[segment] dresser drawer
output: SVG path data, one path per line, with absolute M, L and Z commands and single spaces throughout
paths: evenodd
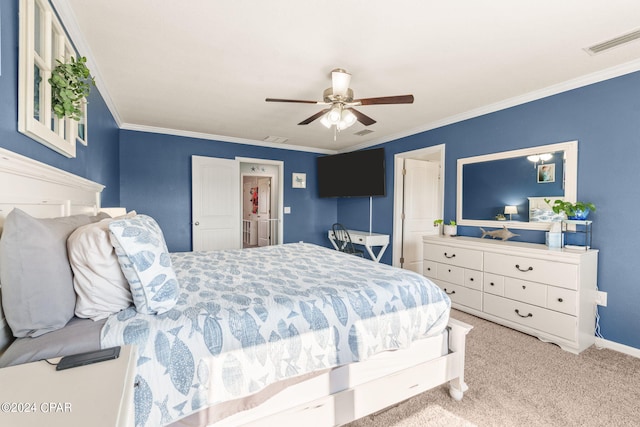
M 443 280 L 455 284 L 460 285 L 464 285 L 465 269 L 457 266 L 439 263 L 437 263 L 437 279 Z
M 466 269 L 464 271 L 464 284 L 466 287 L 480 291 L 482 290 L 483 277 L 482 272 L 476 270 Z
M 542 307 L 546 307 L 547 299 L 547 286 L 542 284 L 513 278 L 509 277 L 505 277 L 504 290 L 504 296 L 508 298 Z
M 425 260 L 423 260 L 423 275 L 430 278 L 437 278 L 437 263 L 433 261 Z
M 426 243 L 424 243 L 423 250 L 424 259 L 453 265 L 476 270 L 482 270 L 483 258 L 483 251 L 461 248 L 456 248 L 448 246 Z
M 574 316 L 577 315 L 577 293 L 578 292 L 562 288 L 552 287 L 548 287 L 547 292 L 547 308 Z
M 483 279 L 483 288 L 484 292 L 490 293 L 495 295 L 504 296 L 504 276 L 494 274 L 485 272 Z
M 577 340 L 577 322 L 576 317 L 539 307 L 508 299 L 489 294 L 484 294 L 484 311 L 487 313 L 521 325 L 572 341 Z
M 574 264 L 563 263 L 520 256 L 491 253 L 485 253 L 484 260 L 484 270 L 488 272 L 517 278 L 534 282 L 550 284 L 570 289 L 577 290 L 578 286 L 578 266 Z
M 438 280 L 433 281 L 448 295 L 453 303 L 459 304 L 477 310 L 482 310 L 482 292 L 462 286 Z

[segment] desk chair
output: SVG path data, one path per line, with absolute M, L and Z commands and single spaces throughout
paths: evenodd
M 361 250 L 355 248 L 350 237 L 349 233 L 343 225 L 339 223 L 332 224 L 332 229 L 336 246 L 337 246 L 339 251 L 358 256 L 364 258 L 364 252 Z

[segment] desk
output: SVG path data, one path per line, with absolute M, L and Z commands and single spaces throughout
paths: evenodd
M 124 427 L 134 425 L 134 378 L 136 369 L 137 353 L 135 346 L 123 346 L 117 359 L 92 364 L 59 371 L 45 361 L 34 362 L 0 369 L 0 402 L 3 406 L 0 415 L 0 425 L 18 427 L 54 426 L 58 427 L 85 426 Z M 49 359 L 52 363 L 56 363 L 57 359 Z
M 365 247 L 372 260 L 379 262 L 389 243 L 389 235 L 383 234 L 364 232 L 366 231 L 347 230 L 353 243 L 361 245 Z M 328 235 L 333 247 L 338 250 L 333 234 L 333 230 L 329 230 Z M 376 245 L 381 247 L 377 255 L 374 254 L 373 249 Z

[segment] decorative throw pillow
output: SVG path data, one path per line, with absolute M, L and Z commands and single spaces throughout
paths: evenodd
M 109 224 L 115 219 L 106 219 L 99 222 L 81 226 L 72 233 L 67 240 L 68 256 L 74 275 L 73 282 L 76 294 L 75 313 L 77 317 L 99 320 L 130 306 L 133 302 L 128 283 L 122 272 L 113 246 L 109 236 Z
M 115 220 L 109 223 L 110 239 L 115 249 L 121 269 L 129 283 L 134 303 L 138 312 L 146 314 L 159 314 L 168 311 L 176 304 L 179 294 L 179 286 L 171 264 L 171 261 L 162 232 L 155 220 L 147 215 L 138 215 L 133 218 L 127 219 Z
M 32 217 L 25 212 L 16 208 L 7 215 L 0 243 L 0 281 L 2 285 L 2 303 L 6 319 L 15 337 L 36 336 L 61 328 L 73 317 L 76 297 L 73 287 L 72 271 L 67 256 L 66 242 L 69 235 L 78 227 L 89 223 L 97 218 L 84 215 L 76 215 L 65 217 L 42 219 Z

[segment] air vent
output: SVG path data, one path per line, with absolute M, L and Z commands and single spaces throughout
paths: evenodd
M 640 39 L 640 29 L 632 32 L 615 38 L 592 46 L 584 49 L 591 55 L 598 54 L 618 46 Z
M 374 132 L 373 130 L 365 129 L 361 131 L 355 133 L 355 135 L 361 136 L 365 136 L 366 135 Z
M 282 137 L 272 136 L 268 136 L 264 138 L 263 141 L 273 143 L 284 143 L 289 140 L 287 139 L 289 138 Z

